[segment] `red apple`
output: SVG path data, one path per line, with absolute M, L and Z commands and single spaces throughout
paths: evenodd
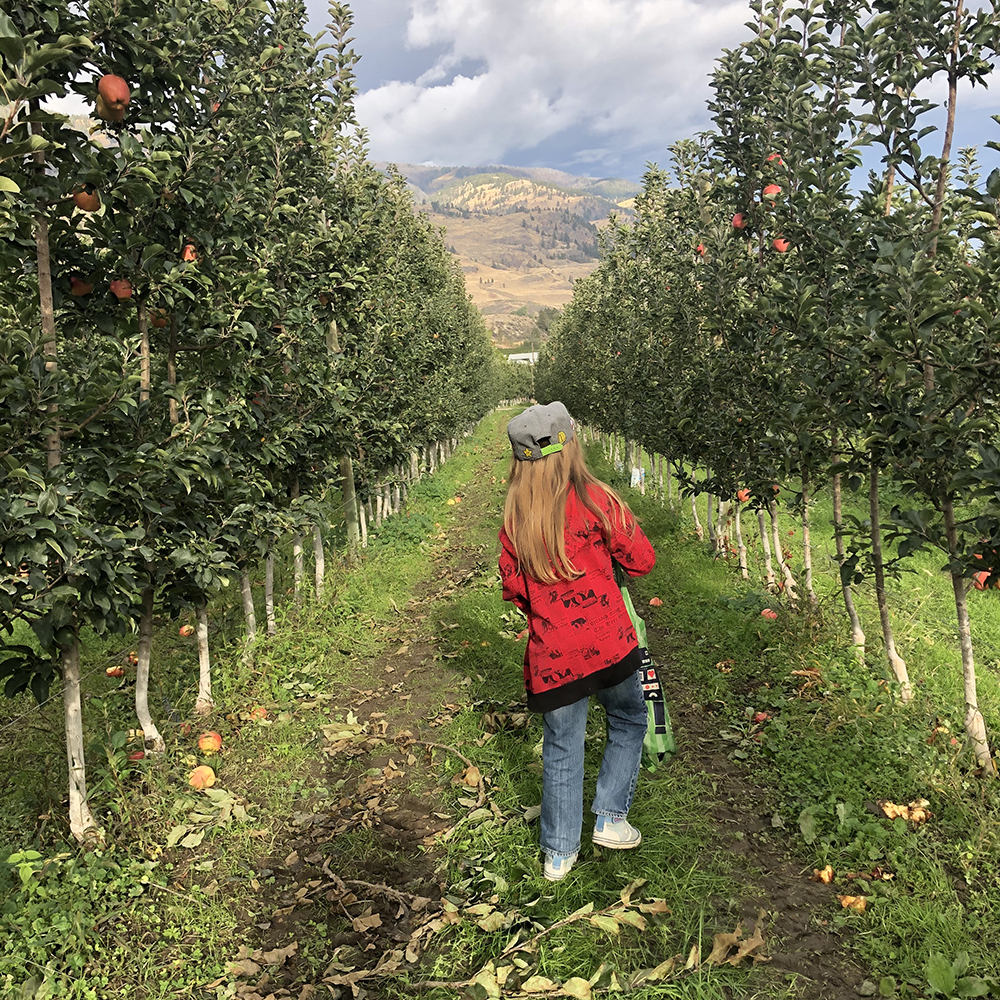
M 170 316 L 161 308 L 152 310 L 151 315 L 151 325 L 156 328 L 161 329 L 166 327 Z
M 189 624 L 185 624 L 180 627 L 178 631 L 181 637 L 189 637 L 195 633 L 195 627 Z
M 101 206 L 101 200 L 93 185 L 89 184 L 86 184 L 76 189 L 73 195 L 73 200 L 76 206 L 85 212 L 95 212 L 99 210 Z
M 70 277 L 70 294 L 74 296 L 84 296 L 92 293 L 94 287 L 92 283 L 86 282 L 78 276 L 74 275 Z
M 779 166 L 784 166 L 781 154 L 774 152 L 769 154 L 767 158 L 767 162 L 777 161 Z
M 781 237 L 778 237 L 772 241 L 772 245 L 775 250 L 780 253 L 784 253 L 787 252 L 791 245 L 789 241 Z
M 97 116 L 105 120 L 116 121 L 124 120 L 127 107 L 130 101 L 130 92 L 127 82 L 119 76 L 112 74 L 106 74 L 99 79 L 98 86 L 98 95 L 96 104 Z
M 186 243 L 184 246 L 181 257 L 182 261 L 187 262 L 196 263 L 198 260 L 198 255 L 195 247 L 193 243 Z
M 128 756 L 129 761 L 137 761 L 145 759 L 145 751 L 141 750 L 131 752 Z
M 750 492 L 748 488 L 742 488 L 738 490 L 736 495 L 739 502 L 744 503 L 748 501 L 750 497 Z
M 129 300 L 132 296 L 132 287 L 130 281 L 126 279 L 117 279 L 110 282 L 110 291 L 120 300 Z
M 696 251 L 699 255 L 704 256 L 705 252 L 705 248 L 703 244 L 697 244 Z
M 199 738 L 198 743 L 199 749 L 206 753 L 216 753 L 221 749 L 223 741 L 221 736 L 218 732 L 210 731 L 202 734 Z
M 211 787 L 216 783 L 216 775 L 212 768 L 205 765 L 202 765 L 193 769 L 189 776 L 188 784 L 195 789 L 203 789 Z
M 765 198 L 772 199 L 781 193 L 781 187 L 776 184 L 769 184 L 763 188 L 762 194 Z
M 106 671 L 107 676 L 115 678 L 119 678 L 124 676 L 124 668 L 119 665 L 108 667 L 107 666 Z
M 979 571 L 973 574 L 974 589 L 981 590 L 987 589 L 990 585 L 989 580 L 991 573 L 986 571 Z
M 743 213 L 736 213 L 732 219 L 732 226 L 736 229 L 743 229 L 747 224 L 747 220 Z

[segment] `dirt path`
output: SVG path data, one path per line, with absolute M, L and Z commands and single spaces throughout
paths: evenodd
M 495 573 L 495 552 L 470 538 L 473 526 L 489 507 L 496 453 L 486 452 L 465 490 L 434 561 L 434 571 L 386 630 L 386 648 L 347 691 L 331 692 L 342 714 L 317 734 L 321 750 L 314 763 L 314 776 L 340 797 L 289 817 L 284 842 L 261 867 L 272 882 L 261 887 L 261 907 L 271 915 L 248 928 L 239 995 L 250 1000 L 327 995 L 379 998 L 398 995 L 391 973 L 414 974 L 435 933 L 456 921 L 448 890 L 443 841 L 475 811 L 490 807 L 482 780 L 466 789 L 466 815 L 453 815 L 442 806 L 442 788 L 455 782 L 472 762 L 459 747 L 445 747 L 440 730 L 471 705 L 469 681 L 449 664 L 462 640 L 448 623 L 450 603 L 467 587 Z M 826 923 L 831 893 L 795 864 L 777 820 L 776 798 L 745 762 L 734 760 L 711 705 L 703 704 L 704 695 L 674 675 L 666 685 L 681 752 L 671 766 L 704 776 L 715 794 L 702 806 L 712 816 L 714 832 L 706 851 L 725 850 L 734 860 L 736 884 L 731 899 L 713 901 L 720 930 L 731 930 L 738 920 L 748 926 L 765 910 L 768 968 L 750 979 L 760 991 L 745 996 L 783 996 L 791 974 L 803 1000 L 835 1000 L 855 996 L 866 975 L 850 958 L 846 941 Z M 649 628 L 655 659 L 668 666 L 671 651 L 684 637 Z M 316 975 L 317 949 L 325 969 Z

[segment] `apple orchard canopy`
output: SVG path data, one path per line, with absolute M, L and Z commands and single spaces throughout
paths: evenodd
M 535 404 L 508 422 L 507 433 L 516 459 L 523 461 L 533 461 L 562 450 L 564 443 L 574 437 L 574 423 L 563 402 L 556 401 L 549 404 Z

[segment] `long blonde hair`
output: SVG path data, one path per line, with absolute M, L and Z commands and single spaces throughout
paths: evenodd
M 588 469 L 575 435 L 560 451 L 534 461 L 519 461 L 512 458 L 504 511 L 504 528 L 513 545 L 522 570 L 536 581 L 547 584 L 576 579 L 583 575 L 567 556 L 564 536 L 566 503 L 570 488 L 574 489 L 579 501 L 597 520 L 605 542 L 609 544 L 614 528 L 634 525 L 628 506 L 613 489 L 599 480 Z M 594 485 L 607 494 L 611 502 L 615 526 L 604 509 L 592 499 L 588 489 Z

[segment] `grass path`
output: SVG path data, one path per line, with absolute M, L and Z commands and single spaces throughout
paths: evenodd
M 838 644 L 836 611 L 794 615 L 717 563 L 654 498 L 627 494 L 658 551 L 658 567 L 633 589 L 668 686 L 680 753 L 662 769 L 642 774 L 630 818 L 644 833 L 635 852 L 603 852 L 588 843 L 568 879 L 555 885 L 542 880 L 536 815 L 540 797 L 540 720 L 523 709 L 519 613 L 500 600 L 496 556 L 508 451 L 501 412 L 489 417 L 443 469 L 413 490 L 406 514 L 385 523 L 358 569 L 332 568 L 327 603 L 287 610 L 277 637 L 260 642 L 248 669 L 235 642 L 220 660 L 219 710 L 205 725 L 224 736 L 213 795 L 188 793 L 185 774 L 202 759 L 183 720 L 192 700 L 191 651 L 176 641 L 176 622 L 157 632 L 160 694 L 178 712 L 166 761 L 129 764 L 127 691 L 88 690 L 95 797 L 113 843 L 101 856 L 63 852 L 54 819 L 58 798 L 29 777 L 59 767 L 51 717 L 38 712 L 31 739 L 0 744 L 11 799 L 0 846 L 39 855 L 0 869 L 0 989 L 105 1000 L 180 996 L 429 998 L 555 995 L 583 997 L 626 988 L 636 999 L 924 996 L 967 951 L 966 993 L 998 975 L 996 792 L 972 777 L 968 761 L 945 733 L 936 655 L 912 667 L 925 681 L 915 706 L 901 709 L 876 664 L 860 668 Z M 885 819 L 875 802 L 928 798 L 934 819 L 921 826 Z M 602 718 L 593 708 L 587 745 L 589 790 L 601 755 Z M 864 913 L 840 906 L 847 895 L 866 899 Z M 826 864 L 834 874 L 830 885 L 810 880 Z M 219 606 L 220 637 L 236 627 Z M 109 652 L 96 646 L 87 653 L 98 666 Z M 764 605 L 780 610 L 776 622 L 760 618 Z M 615 481 L 595 449 L 597 472 Z

